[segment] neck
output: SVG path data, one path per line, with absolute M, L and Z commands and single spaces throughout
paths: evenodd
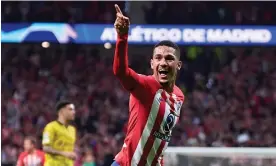
M 160 84 L 163 88 L 164 89 L 168 92 L 170 93 L 174 91 L 173 90 L 175 84 L 176 78 L 175 78 L 172 80 L 166 83 L 162 83 L 161 84 L 158 80 L 157 76 L 153 74 L 153 78 L 154 77 L 156 81 L 160 83 Z
M 33 154 L 35 151 L 35 149 L 30 150 L 28 152 L 29 154 Z
M 66 120 L 62 117 L 58 117 L 58 119 L 57 120 L 64 125 L 68 125 L 68 121 Z
M 175 84 L 175 81 L 171 81 L 173 82 L 163 83 L 164 84 L 161 83 L 162 86 L 166 91 L 171 93 L 172 91 L 173 93 L 173 88 Z

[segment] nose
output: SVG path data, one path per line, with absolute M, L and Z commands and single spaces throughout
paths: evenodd
M 162 66 L 163 67 L 168 65 L 166 60 L 164 59 L 166 58 L 162 58 L 160 62 L 160 66 Z

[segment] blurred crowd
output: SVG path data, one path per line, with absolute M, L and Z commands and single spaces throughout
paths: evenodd
M 29 1 L 4 1 L 2 4 L 3 13 L 2 18 L 2 22 L 66 22 L 70 23 L 81 22 L 106 23 L 110 23 L 114 21 L 115 17 L 114 4 L 116 3 L 121 6 L 124 6 L 124 1 L 109 1 L 111 2 L 105 1 L 81 1 L 83 2 L 75 1 L 35 1 L 37 2 Z
M 41 141 L 41 136 L 44 126 L 50 121 L 57 117 L 53 107 L 59 99 L 67 99 L 72 101 L 76 104 L 77 110 L 75 125 L 78 130 L 77 149 L 79 156 L 75 166 L 79 166 L 84 163 L 92 165 L 110 166 L 115 155 L 121 148 L 125 134 L 128 116 L 128 101 L 129 95 L 121 86 L 112 73 L 113 50 L 107 53 L 102 53 L 97 45 L 52 45 L 48 48 L 43 48 L 37 44 L 2 44 L 1 89 L 2 163 L 14 163 L 22 150 L 22 142 L 25 135 L 34 135 Z M 170 146 L 208 146 L 225 147 L 232 146 L 236 147 L 245 146 L 271 147 L 276 145 L 276 130 L 275 126 L 276 110 L 276 48 L 211 47 L 181 47 L 184 66 L 180 73 L 177 83 L 186 95 L 186 100 L 183 106 L 180 122 L 174 130 Z M 270 24 L 275 23 L 275 11 L 270 3 L 259 3 L 255 2 L 250 4 L 225 2 L 208 3 L 202 2 L 153 2 L 152 7 L 143 9 L 146 13 L 146 19 L 148 23 L 193 24 Z M 2 2 L 2 22 L 26 22 L 39 21 L 74 22 L 113 23 L 114 11 L 113 6 L 115 2 L 99 2 L 95 1 L 78 3 L 74 2 L 9 2 Z M 131 67 L 140 73 L 149 74 L 148 61 L 151 54 L 151 48 L 147 52 L 130 55 Z M 151 46 L 130 46 L 134 47 L 149 47 Z M 120 5 L 124 5 L 123 0 Z
M 145 12 L 145 18 L 147 24 L 257 24 L 274 25 L 276 22 L 276 11 L 274 10 L 276 7 L 275 3 L 271 2 L 217 2 L 181 1 L 170 2 L 170 1 L 154 1 L 149 4 L 142 5 L 141 10 Z M 81 2 L 77 1 L 50 1 L 32 2 L 22 1 L 18 2 L 12 1 L 4 1 L 2 4 L 2 22 L 65 22 L 74 23 L 78 22 L 109 23 L 113 23 L 115 16 L 114 4 L 117 3 L 123 9 L 129 7 L 124 1 L 85 1 Z M 131 8 L 135 8 L 136 3 L 144 3 L 142 2 L 130 2 Z
M 158 1 L 154 1 L 151 7 L 145 9 L 146 13 L 146 18 L 147 23 L 156 24 L 204 24 L 202 25 L 210 24 L 239 25 L 241 24 L 246 25 L 251 24 L 276 25 L 276 14 L 275 10 L 276 4 L 272 2 L 230 2 L 222 1 L 218 2 L 192 1 L 177 1 L 173 2 L 165 1 L 160 2 Z

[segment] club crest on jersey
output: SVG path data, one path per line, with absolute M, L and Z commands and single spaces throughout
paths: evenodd
M 163 127 L 163 130 L 166 135 L 171 135 L 172 129 L 174 126 L 175 121 L 175 117 L 174 114 L 170 113 L 167 117 Z
M 169 142 L 171 137 L 172 130 L 174 126 L 176 118 L 174 114 L 172 113 L 170 113 L 166 118 L 164 123 L 161 129 L 161 131 L 155 131 L 153 135 L 158 138 L 167 142 Z
M 159 103 L 166 101 L 161 97 L 159 97 L 158 100 Z

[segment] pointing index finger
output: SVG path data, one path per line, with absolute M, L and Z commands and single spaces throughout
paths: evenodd
M 115 3 L 115 8 L 117 13 L 119 13 L 123 15 L 123 14 L 118 5 L 116 4 Z

